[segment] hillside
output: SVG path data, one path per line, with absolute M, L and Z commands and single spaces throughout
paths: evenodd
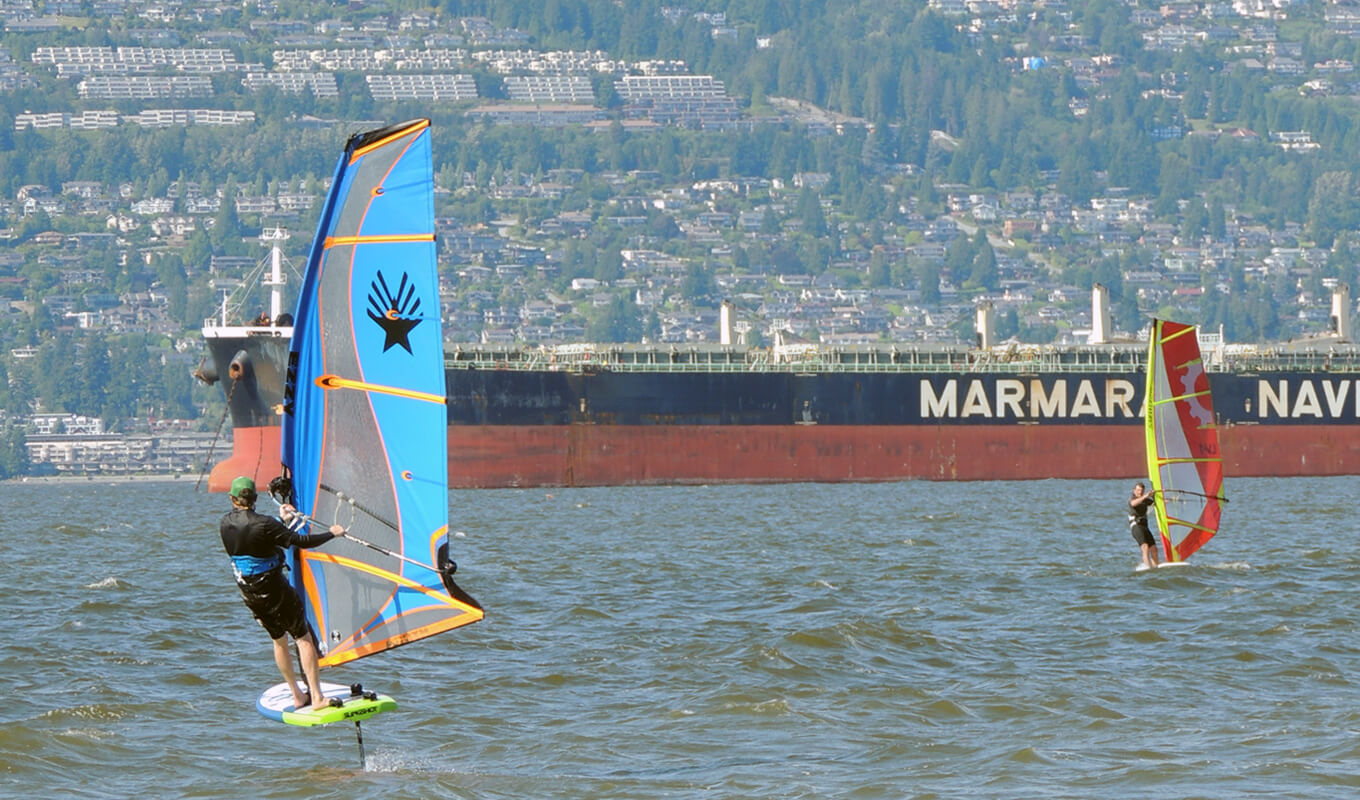
M 1036 342 L 1078 338 L 1089 323 L 1089 285 L 1110 286 L 1118 328 L 1133 334 L 1152 311 L 1217 328 L 1233 341 L 1275 340 L 1323 329 L 1330 285 L 1355 282 L 1358 206 L 1360 12 L 1330 4 L 1044 2 L 652 3 L 577 2 L 164 4 L 110 1 L 0 4 L 0 279 L 1 407 L 20 424 L 36 409 L 103 415 L 115 429 L 149 417 L 219 416 L 218 397 L 189 383 L 196 329 L 264 252 L 254 237 L 267 225 L 292 229 L 289 256 L 301 264 L 335 155 L 349 133 L 399 118 L 434 119 L 445 312 L 454 341 L 543 342 L 712 339 L 717 302 L 732 298 L 753 344 L 782 331 L 824 342 L 970 340 L 973 303 L 988 299 L 999 308 L 999 334 Z M 136 381 L 100 380 L 101 364 L 126 363 L 130 372 Z M 245 286 L 232 298 L 247 314 L 261 304 L 258 287 Z

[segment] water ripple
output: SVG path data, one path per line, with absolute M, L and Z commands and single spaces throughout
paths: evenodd
M 43 575 L 0 588 L 23 633 L 0 640 L 0 686 L 10 700 L 0 714 L 0 774 L 16 796 L 520 798 L 1021 798 L 1344 797 L 1359 790 L 1360 714 L 1353 701 L 1360 615 L 1352 596 L 1360 549 L 1349 530 L 1348 479 L 1234 481 L 1231 488 L 1291 517 L 1288 539 L 1228 509 L 1224 531 L 1185 567 L 1135 575 L 1136 552 L 1112 503 L 1126 491 L 1124 481 L 667 488 L 454 492 L 451 501 L 461 582 L 489 608 L 484 623 L 334 670 L 333 680 L 357 680 L 397 696 L 401 709 L 363 724 L 369 769 L 359 770 L 353 729 L 294 730 L 266 721 L 252 710 L 256 694 L 277 679 L 267 639 L 239 602 L 215 533 L 222 498 L 193 493 L 186 485 L 0 484 L 4 505 L 26 513 L 0 515 L 0 548 L 17 575 Z M 99 551 L 99 559 L 53 558 L 54 541 L 66 552 Z M 171 526 L 160 512 L 168 502 L 181 511 Z

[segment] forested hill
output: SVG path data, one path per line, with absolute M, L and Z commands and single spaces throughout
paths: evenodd
M 1356 227 L 1360 113 L 1352 65 L 1360 61 L 1360 39 L 1329 19 L 1341 5 L 1292 4 L 1268 20 L 1237 14 L 1229 4 L 1154 3 L 1134 6 L 1112 0 L 957 4 L 966 13 L 949 15 L 920 2 L 743 0 L 669 5 L 651 0 L 515 0 L 426 4 L 393 0 L 344 10 L 322 3 L 290 3 L 268 15 L 224 9 L 220 22 L 246 36 L 260 19 L 314 21 L 335 13 L 355 21 L 413 10 L 485 16 L 496 25 L 526 32 L 534 49 L 595 48 L 622 60 L 682 59 L 692 72 L 715 75 L 755 118 L 770 111 L 769 97 L 792 98 L 874 124 L 873 133 L 852 155 L 840 151 L 831 165 L 803 141 L 779 138 L 774 131 L 734 136 L 724 164 L 732 174 L 787 176 L 800 169 L 831 169 L 841 183 L 865 180 L 866 170 L 895 164 L 919 166 L 930 180 L 1003 191 L 1053 185 L 1079 205 L 1109 186 L 1156 199 L 1159 218 L 1176 219 L 1179 202 L 1199 197 L 1191 222 L 1204 227 L 1215 200 L 1277 228 L 1289 220 L 1305 225 L 1310 243 L 1329 247 L 1338 232 Z M 32 131 L 13 133 L 13 118 L 22 111 L 108 106 L 76 97 L 75 82 L 41 76 L 39 86 L 0 95 L 0 184 L 8 197 L 23 184 L 85 179 L 106 181 L 224 177 L 240 182 L 329 173 L 329 155 L 340 132 L 279 131 L 286 119 L 309 113 L 348 119 L 391 118 L 395 109 L 372 101 L 356 76 L 340 75 L 340 96 L 334 100 L 242 90 L 236 81 L 215 79 L 215 104 L 259 111 L 253 132 L 222 137 L 208 130 L 169 130 L 64 143 Z M 510 152 L 462 134 L 464 108 L 396 103 L 396 113 L 432 113 L 449 132 L 436 158 L 458 167 L 597 167 L 551 138 L 535 152 Z M 39 44 L 122 46 L 133 42 L 131 22 L 115 21 L 2 39 L 21 64 Z M 1186 44 L 1153 48 L 1148 37 L 1161 31 L 1138 14 L 1179 21 Z M 256 34 L 239 46 L 242 60 L 270 63 L 274 43 Z M 1315 147 L 1302 158 L 1271 137 L 1303 131 Z M 710 158 L 713 144 L 680 143 L 680 160 Z M 504 95 L 495 80 L 478 74 L 484 97 Z M 1274 59 L 1299 64 L 1303 74 L 1266 69 Z M 601 102 L 610 105 L 611 81 L 597 80 Z M 634 145 L 647 159 L 659 146 Z M 119 100 L 119 110 L 142 105 Z
M 1152 312 L 1222 330 L 1231 342 L 1268 342 L 1324 330 L 1328 289 L 1357 280 L 1353 243 L 1360 240 L 1360 8 L 1337 3 L 1068 0 L 845 0 L 838 2 L 587 0 L 272 2 L 0 2 L 0 410 L 21 424 L 39 409 L 131 420 L 220 412 L 221 392 L 189 384 L 201 322 L 263 252 L 256 234 L 278 223 L 293 231 L 289 255 L 300 261 L 336 158 L 348 134 L 402 119 L 433 118 L 439 250 L 451 342 L 698 341 L 713 336 L 717 303 L 734 297 L 753 344 L 785 331 L 823 343 L 971 341 L 975 301 L 996 302 L 998 335 L 1030 342 L 1073 341 L 1089 320 L 1090 284 L 1109 287 L 1117 331 L 1134 334 Z M 143 359 L 155 365 L 119 386 L 75 377 Z M 570 93 L 568 101 L 514 96 L 550 84 Z M 666 97 L 683 82 L 708 94 Z
M 687 13 L 666 24 L 663 3 L 598 0 L 513 1 L 445 4 L 454 13 L 485 13 L 498 24 L 518 28 L 552 46 L 597 48 L 629 58 L 675 58 L 722 78 L 734 95 L 749 98 L 755 111 L 771 96 L 798 98 L 881 126 L 864 150 L 875 159 L 919 165 L 950 182 L 999 190 L 1043 187 L 1057 170 L 1057 187 L 1079 204 L 1107 185 L 1156 198 L 1158 216 L 1174 217 L 1179 201 L 1200 197 L 1207 210 L 1217 199 L 1278 227 L 1288 220 L 1303 223 L 1314 242 L 1327 247 L 1339 231 L 1356 227 L 1360 123 L 1354 74 L 1343 66 L 1360 62 L 1360 39 L 1328 21 L 1329 3 L 1286 4 L 1276 20 L 1235 14 L 1230 4 L 1083 2 L 968 4 L 980 13 L 948 16 L 915 1 L 784 2 L 753 0 L 683 4 Z M 1187 44 L 1179 49 L 1149 49 L 1145 35 L 1157 28 L 1133 22 L 1139 8 L 1173 20 L 1186 16 Z M 1262 67 L 1285 48 L 1306 68 L 1342 63 L 1336 77 L 1316 83 Z M 1318 148 L 1305 159 L 1272 143 L 1272 134 L 1306 131 Z M 714 37 L 712 23 L 693 12 L 723 13 L 735 36 Z M 763 151 L 742 166 L 758 175 L 773 153 Z M 931 147 L 933 130 L 949 135 L 950 147 Z

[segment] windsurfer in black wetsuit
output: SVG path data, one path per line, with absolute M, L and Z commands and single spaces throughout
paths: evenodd
M 1155 501 L 1154 493 L 1146 493 L 1143 482 L 1137 482 L 1133 488 L 1132 495 L 1127 504 L 1128 517 L 1131 534 L 1140 547 L 1143 567 L 1154 568 L 1158 566 L 1157 548 L 1154 537 L 1149 528 L 1147 519 L 1148 511 Z
M 257 493 L 253 479 L 242 475 L 233 481 L 230 491 L 233 509 L 221 518 L 220 529 L 222 542 L 232 561 L 238 587 L 245 603 L 273 640 L 275 661 L 294 697 L 294 710 L 302 710 L 306 705 L 321 709 L 327 702 L 320 688 L 317 643 L 304 614 L 302 601 L 284 576 L 284 548 L 295 546 L 304 549 L 316 547 L 345 534 L 343 526 L 332 525 L 329 532 L 309 535 L 299 534 L 275 518 L 256 513 L 254 509 Z M 309 694 L 304 694 L 298 687 L 287 640 L 290 635 L 295 639 Z M 281 518 L 291 520 L 296 513 L 292 505 L 281 506 Z

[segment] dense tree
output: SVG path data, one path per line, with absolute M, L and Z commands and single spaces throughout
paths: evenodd
M 798 203 L 798 217 L 802 223 L 803 232 L 812 236 L 824 236 L 828 230 L 820 199 L 816 192 L 805 188 L 800 193 Z
M 885 287 L 892 284 L 892 273 L 891 264 L 888 258 L 882 250 L 875 250 L 870 256 L 866 282 L 869 287 Z
M 686 273 L 681 283 L 680 290 L 682 296 L 692 303 L 702 302 L 711 300 L 716 290 L 714 282 L 712 264 L 692 262 L 686 268 Z
M 236 209 L 237 183 L 229 177 L 224 186 L 220 209 L 214 219 L 214 223 L 210 235 L 211 244 L 216 252 L 229 253 L 235 252 L 244 233 Z
M 1308 205 L 1308 234 L 1319 246 L 1330 247 L 1337 234 L 1344 229 L 1353 229 L 1360 219 L 1356 212 L 1356 195 L 1351 173 L 1346 171 L 1329 171 L 1317 176 Z
M 29 473 L 30 465 L 26 445 L 26 437 L 24 429 L 17 425 L 11 425 L 0 431 L 0 479 L 9 478 Z
M 1000 279 L 997 262 L 993 248 L 987 240 L 985 230 L 979 230 L 974 247 L 975 254 L 973 258 L 968 283 L 973 287 L 995 290 L 1000 286 Z
M 616 248 L 611 248 L 598 253 L 595 262 L 593 277 L 597 280 L 608 283 L 618 280 L 623 274 L 621 252 Z
M 95 331 L 83 338 L 80 356 L 78 378 L 72 397 L 70 410 L 93 415 L 98 414 L 102 407 L 106 383 L 115 376 L 111 375 L 108 343 L 105 335 L 100 331 Z
M 946 251 L 944 266 L 959 280 L 971 273 L 972 265 L 977 254 L 976 239 L 962 235 L 955 238 L 949 245 Z
M 771 249 L 770 256 L 771 265 L 777 274 L 798 274 L 806 272 L 806 267 L 796 250 L 784 244 L 780 244 Z
M 1003 341 L 1014 337 L 1018 334 L 1020 329 L 1018 313 L 1014 307 L 1008 307 L 1001 312 L 997 318 L 995 332 L 998 340 Z
M 35 374 L 37 395 L 45 410 L 55 412 L 77 412 L 81 410 L 80 389 L 82 378 L 75 341 L 71 334 L 59 330 L 55 335 L 40 346 L 36 357 L 37 367 Z
M 614 295 L 603 309 L 588 322 L 585 335 L 589 341 L 602 342 L 639 342 L 643 332 L 643 321 L 636 305 L 626 295 Z
M 163 418 L 180 419 L 193 419 L 198 415 L 192 399 L 193 379 L 187 370 L 176 364 L 167 363 L 161 368 L 159 397 L 153 408 L 155 415 Z
M 918 272 L 918 288 L 921 302 L 930 305 L 940 302 L 940 279 L 941 275 L 939 265 L 932 263 L 926 263 Z

